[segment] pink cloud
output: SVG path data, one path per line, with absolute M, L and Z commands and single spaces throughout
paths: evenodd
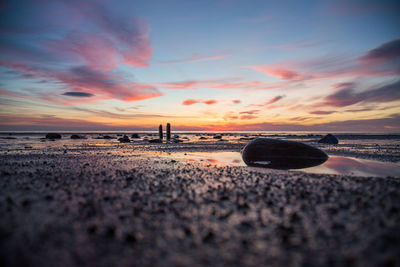
M 205 104 L 210 105 L 212 105 L 218 103 L 218 101 L 216 100 L 207 100 L 202 102 Z
M 60 56 L 65 56 L 65 58 L 76 58 L 77 60 L 82 59 L 87 66 L 95 70 L 104 71 L 114 70 L 114 69 L 118 68 L 123 58 L 120 52 L 116 50 L 115 45 L 110 39 L 100 35 L 91 35 L 75 32 L 69 34 L 65 39 L 49 41 L 45 44 L 48 50 L 58 54 Z
M 400 74 L 400 68 L 398 63 L 400 56 L 400 39 L 396 39 L 379 46 L 366 52 L 365 55 L 359 58 L 352 58 L 337 56 L 324 56 L 308 60 L 279 62 L 274 64 L 264 65 L 248 66 L 246 67 L 263 73 L 267 75 L 274 76 L 289 82 L 294 82 L 307 80 L 346 77 L 363 76 L 376 76 L 380 77 L 389 76 L 395 76 Z
M 241 100 L 233 100 L 231 101 L 235 104 L 240 104 L 241 102 Z
M 286 69 L 282 69 L 270 68 L 273 66 L 267 65 L 263 66 L 253 66 L 249 67 L 257 71 L 264 73 L 268 75 L 277 77 L 281 79 L 286 80 L 296 81 L 303 80 L 311 77 L 308 76 L 310 75 L 304 75 L 297 73 L 297 72 Z
M 182 102 L 183 105 L 192 105 L 198 103 L 203 103 L 207 105 L 212 105 L 218 103 L 218 101 L 216 100 L 209 100 L 193 99 L 188 99 Z
M 332 88 L 336 89 L 346 87 L 351 86 L 354 84 L 351 82 L 346 82 L 344 83 L 339 83 L 332 85 Z
M 7 68 L 12 68 L 23 75 L 27 74 L 31 74 L 35 77 L 49 78 L 55 80 L 65 86 L 68 89 L 65 91 L 72 91 L 83 92 L 95 95 L 97 96 L 85 99 L 60 99 L 61 94 L 49 93 L 39 95 L 42 99 L 53 102 L 65 104 L 70 103 L 76 103 L 94 101 L 102 99 L 117 99 L 130 102 L 133 101 L 137 101 L 162 96 L 163 94 L 156 88 L 149 85 L 126 81 L 117 74 L 111 74 L 107 72 L 97 71 L 85 66 L 75 67 L 71 68 L 66 71 L 52 71 L 50 70 L 37 68 L 33 73 L 32 68 L 22 65 L 10 64 L 6 64 Z M 0 65 L 3 65 L 1 61 Z
M 265 103 L 267 105 L 269 105 L 277 102 L 286 96 L 282 95 L 278 95 L 280 96 L 277 96 Z

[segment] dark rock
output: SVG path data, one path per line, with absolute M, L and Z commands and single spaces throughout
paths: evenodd
M 176 139 L 174 137 L 173 142 L 176 143 L 182 143 L 183 141 L 184 140 Z
M 120 141 L 122 143 L 129 143 L 130 141 L 129 137 L 126 135 L 122 136 L 124 137 L 118 139 L 118 141 Z
M 338 144 L 339 141 L 338 138 L 331 134 L 327 134 L 327 135 L 323 137 L 323 138 L 318 141 L 318 143 L 334 144 Z
M 113 137 L 106 135 L 107 136 L 103 136 L 102 139 L 115 139 Z
M 200 137 L 199 140 L 206 140 L 208 138 L 204 137 Z
M 221 135 L 217 135 L 212 138 L 216 139 L 222 139 L 222 136 Z
M 139 139 L 141 137 L 136 133 L 135 133 L 131 135 L 131 138 L 135 139 Z
M 149 143 L 162 143 L 162 140 L 160 139 L 153 139 L 149 140 Z
M 73 134 L 73 136 L 72 134 L 70 138 L 73 139 L 85 139 L 85 137 L 79 135 Z
M 49 139 L 61 139 L 61 135 L 57 133 L 48 133 L 47 135 L 46 133 L 46 138 Z
M 247 144 L 242 151 L 242 157 L 244 162 L 249 166 L 264 167 L 278 169 L 294 169 L 305 168 L 320 165 L 328 159 L 328 155 L 320 149 L 299 142 L 265 138 L 256 138 Z

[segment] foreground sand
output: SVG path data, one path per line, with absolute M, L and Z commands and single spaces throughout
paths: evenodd
M 0 252 L 1 266 L 257 266 L 400 266 L 400 180 L 396 178 L 373 178 L 307 174 L 294 172 L 243 167 L 219 166 L 160 157 L 145 151 L 183 151 L 197 148 L 183 145 L 136 147 L 128 145 L 92 146 L 69 149 L 53 147 L 45 150 L 13 150 L 0 155 Z M 219 149 L 239 150 L 240 145 L 226 146 L 218 145 Z M 201 145 L 197 149 L 208 150 L 216 149 L 215 145 Z

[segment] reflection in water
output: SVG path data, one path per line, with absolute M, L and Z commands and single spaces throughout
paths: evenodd
M 340 174 L 344 174 L 358 176 L 379 176 L 383 177 L 388 176 L 393 176 L 400 177 L 400 163 L 382 162 L 371 160 L 359 159 L 350 157 L 336 156 L 330 156 L 329 160 L 325 164 L 315 167 L 302 170 L 303 171 L 311 173 L 319 173 Z
M 309 173 L 330 174 L 337 174 L 359 176 L 375 176 L 382 177 L 391 176 L 400 177 L 400 163 L 383 162 L 372 160 L 359 159 L 350 157 L 338 156 L 330 156 L 328 160 L 324 164 L 317 166 L 297 170 Z M 240 152 L 215 152 L 211 153 L 207 152 L 193 152 L 186 155 L 182 153 L 173 153 L 171 156 L 178 158 L 183 158 L 189 161 L 195 161 L 211 163 L 218 165 L 223 165 L 246 166 L 246 165 L 242 160 Z

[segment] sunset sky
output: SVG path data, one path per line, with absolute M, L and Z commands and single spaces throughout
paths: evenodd
M 400 132 L 400 5 L 398 1 L 337 1 L 246 1 L 232 0 L 198 1 L 60 0 L 0 1 L 0 130 L 156 130 L 159 124 L 170 122 L 174 130 L 223 130 L 246 131 L 250 130 L 281 131 L 289 130 L 361 132 Z

